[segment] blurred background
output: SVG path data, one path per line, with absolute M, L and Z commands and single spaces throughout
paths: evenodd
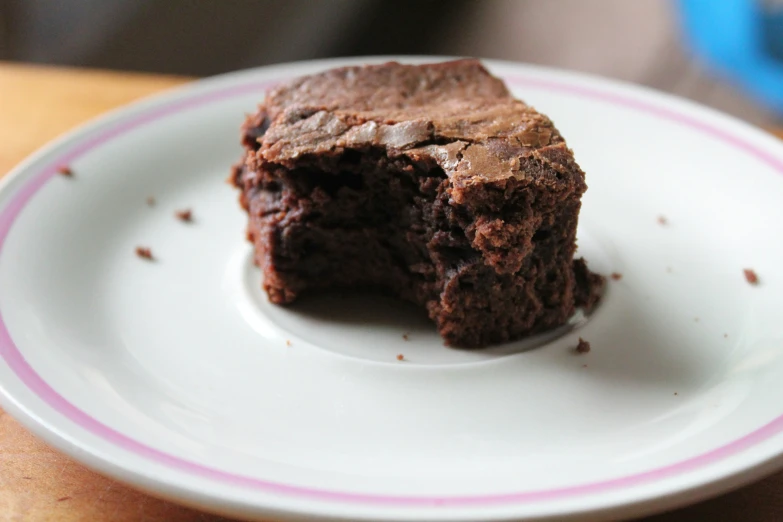
M 242 68 L 296 60 L 352 55 L 411 54 L 465 55 L 527 62 L 592 73 L 642 84 L 690 98 L 763 126 L 781 124 L 783 110 L 783 0 L 451 0 L 447 1 L 315 0 L 0 0 L 0 60 L 205 76 Z

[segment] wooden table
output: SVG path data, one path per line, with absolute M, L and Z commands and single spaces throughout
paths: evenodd
M 186 508 L 142 494 L 92 472 L 52 449 L 32 436 L 0 409 L 0 516 L 3 520 L 48 521 L 150 521 L 154 522 L 213 521 L 225 519 Z M 189 78 L 13 65 L 0 63 L 0 177 L 15 164 L 46 142 L 76 125 L 105 111 L 149 94 L 186 82 Z M 783 520 L 783 472 L 763 481 L 715 499 L 673 512 L 645 519 L 646 522 L 675 522 L 687 520 L 708 520 L 753 522 Z M 776 132 L 783 138 L 783 128 Z

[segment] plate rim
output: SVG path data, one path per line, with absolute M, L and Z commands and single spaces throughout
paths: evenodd
M 91 138 L 100 144 L 136 126 L 200 105 L 199 100 L 212 98 L 219 99 L 237 91 L 256 90 L 306 71 L 338 65 L 375 62 L 392 59 L 404 61 L 442 61 L 450 57 L 429 57 L 389 56 L 305 61 L 243 70 L 195 81 L 165 92 L 152 95 L 99 116 L 62 135 L 34 153 L 9 172 L 0 183 L 0 196 L 14 195 L 0 209 L 0 218 L 4 217 L 21 191 L 35 180 L 42 179 L 31 195 L 55 174 L 56 167 L 64 163 L 60 157 L 47 162 L 45 158 L 63 147 L 63 155 L 83 153 L 86 138 L 108 127 L 109 139 Z M 543 67 L 492 60 L 481 60 L 490 67 L 513 69 L 522 77 L 533 74 L 525 83 L 600 99 L 620 104 L 692 127 L 752 154 L 783 175 L 783 145 L 776 138 L 737 119 L 693 102 L 647 88 L 587 75 Z M 119 462 L 82 446 L 31 408 L 18 401 L 4 383 L 0 382 L 0 404 L 37 435 L 80 462 L 90 460 L 88 466 L 146 490 L 167 486 L 171 498 L 198 503 L 193 489 L 168 482 L 163 478 L 140 474 Z M 625 504 L 626 508 L 656 501 L 660 510 L 674 506 L 661 500 L 682 495 L 682 503 L 694 499 L 693 490 L 703 490 L 703 498 L 750 481 L 772 471 L 783 464 L 783 442 L 759 462 L 736 466 L 734 470 L 649 499 L 639 496 Z M 660 468 L 598 483 L 633 481 L 638 476 L 661 473 L 668 468 L 688 467 L 685 463 L 706 459 L 711 465 L 713 453 L 728 452 L 726 458 L 739 454 L 747 448 L 744 441 L 759 438 L 765 441 L 783 431 L 783 413 L 771 422 L 734 441 L 695 457 Z M 34 390 L 8 359 L 8 350 L 16 350 L 25 364 L 23 352 L 16 347 L 0 316 L 0 358 L 22 383 L 54 412 L 59 410 Z M 363 506 L 389 506 L 389 498 L 400 498 L 411 502 L 409 507 L 437 505 L 445 498 L 465 500 L 469 497 L 411 497 L 391 495 L 379 501 L 362 502 Z M 549 493 L 532 491 L 479 497 L 505 497 L 501 502 L 469 500 L 468 505 L 477 507 L 502 505 L 523 506 L 531 502 L 508 498 Z M 298 512 L 289 508 L 280 511 L 273 506 L 251 504 L 253 514 L 324 516 L 323 510 L 302 509 Z M 331 505 L 340 506 L 351 497 L 386 497 L 342 492 L 327 492 L 337 494 Z M 6 236 L 13 224 L 13 215 L 5 231 L 0 219 L 0 253 Z M 429 511 L 421 514 L 434 521 L 448 513 Z M 710 116 L 724 120 L 725 129 L 705 121 Z M 623 503 L 617 502 L 591 513 L 617 510 Z M 520 78 L 501 73 L 505 81 L 513 85 Z M 580 79 L 589 84 L 599 83 L 601 88 L 576 86 Z M 274 77 L 277 72 L 290 71 L 277 78 L 260 82 L 260 76 Z M 81 430 L 92 432 L 71 417 L 65 416 Z M 202 507 L 209 509 L 221 499 L 217 496 Z M 83 414 L 87 415 L 52 389 L 55 395 Z M 755 134 L 753 144 L 738 134 Z M 319 491 L 314 488 L 294 486 L 305 496 L 302 490 Z M 380 519 L 369 512 L 358 518 Z M 547 516 L 566 516 L 570 513 L 552 512 Z M 107 430 L 113 430 L 96 419 L 91 419 Z M 30 371 L 47 386 L 46 382 L 30 367 Z M 551 79 L 537 80 L 531 77 L 542 75 Z M 686 109 L 699 115 L 684 114 Z M 769 148 L 778 148 L 777 153 L 769 152 Z M 578 510 L 569 515 L 586 514 Z M 577 486 L 556 489 L 581 489 Z M 130 451 L 119 444 L 118 450 Z M 608 489 L 626 489 L 632 485 Z M 738 449 L 724 450 L 737 444 Z M 241 82 L 254 77 L 254 82 Z M 43 162 L 44 167 L 32 168 Z

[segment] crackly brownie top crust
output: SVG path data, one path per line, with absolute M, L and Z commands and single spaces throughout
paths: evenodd
M 584 188 L 584 176 L 562 138 L 549 119 L 524 103 L 513 98 L 501 80 L 494 77 L 476 60 L 460 60 L 442 63 L 421 65 L 405 65 L 393 62 L 380 65 L 345 67 L 301 78 L 272 90 L 261 107 L 266 131 L 259 141 L 258 160 L 292 166 L 298 158 L 309 155 L 339 154 L 346 149 L 385 148 L 389 156 L 405 155 L 417 162 L 432 162 L 442 168 L 456 186 L 508 178 L 523 179 L 527 176 L 542 176 L 547 169 L 529 169 L 530 161 L 551 167 L 559 176 L 540 180 L 554 188 L 562 181 L 581 192 Z

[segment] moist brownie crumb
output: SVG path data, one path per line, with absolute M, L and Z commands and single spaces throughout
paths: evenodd
M 398 361 L 403 361 L 404 359 L 404 355 L 402 354 L 398 354 L 396 358 L 397 358 Z
M 229 180 L 240 190 L 239 202 L 248 215 L 247 236 L 255 247 L 254 263 L 263 271 L 263 287 L 272 303 L 285 306 L 306 293 L 350 288 L 373 289 L 416 304 L 425 310 L 448 345 L 473 348 L 510 341 L 562 325 L 581 307 L 588 314 L 601 297 L 605 279 L 589 271 L 583 259 L 574 259 L 577 224 L 586 178 L 562 136 L 549 118 L 512 96 L 504 84 L 474 59 L 414 66 L 396 63 L 338 68 L 275 86 L 242 127 L 243 158 L 233 166 Z
M 759 281 L 758 277 L 756 273 L 753 269 L 744 269 L 744 274 L 746 281 L 752 285 L 757 285 Z
M 146 204 L 151 207 L 154 206 L 155 206 L 156 202 L 155 198 L 151 196 L 148 196 L 146 199 Z
M 585 314 L 589 314 L 600 300 L 604 290 L 606 282 L 605 277 L 590 271 L 587 267 L 586 263 L 582 257 L 574 260 L 573 265 L 574 283 L 573 290 L 574 306 L 581 308 Z
M 674 392 L 674 395 L 676 396 L 679 394 L 676 392 Z
M 668 224 L 668 220 L 665 216 L 661 215 L 660 214 L 657 218 L 657 221 L 659 225 L 665 226 Z
M 68 177 L 73 177 L 73 171 L 67 166 L 60 166 L 57 170 L 58 173 L 63 176 Z
M 175 212 L 176 217 L 180 220 L 184 222 L 191 222 L 192 220 L 192 213 L 191 209 L 182 209 L 184 210 L 179 210 Z
M 577 352 L 581 354 L 585 354 L 591 351 L 591 347 L 590 343 L 584 340 L 580 337 L 576 349 Z
M 404 341 L 408 341 L 409 339 L 409 338 L 408 334 L 403 334 L 402 337 Z
M 617 272 L 613 272 L 610 277 L 611 277 L 612 280 L 617 281 L 621 280 L 623 275 Z
M 146 247 L 144 247 L 138 246 L 140 247 L 136 247 L 135 252 L 137 256 L 144 259 L 150 260 L 154 259 L 150 248 Z

